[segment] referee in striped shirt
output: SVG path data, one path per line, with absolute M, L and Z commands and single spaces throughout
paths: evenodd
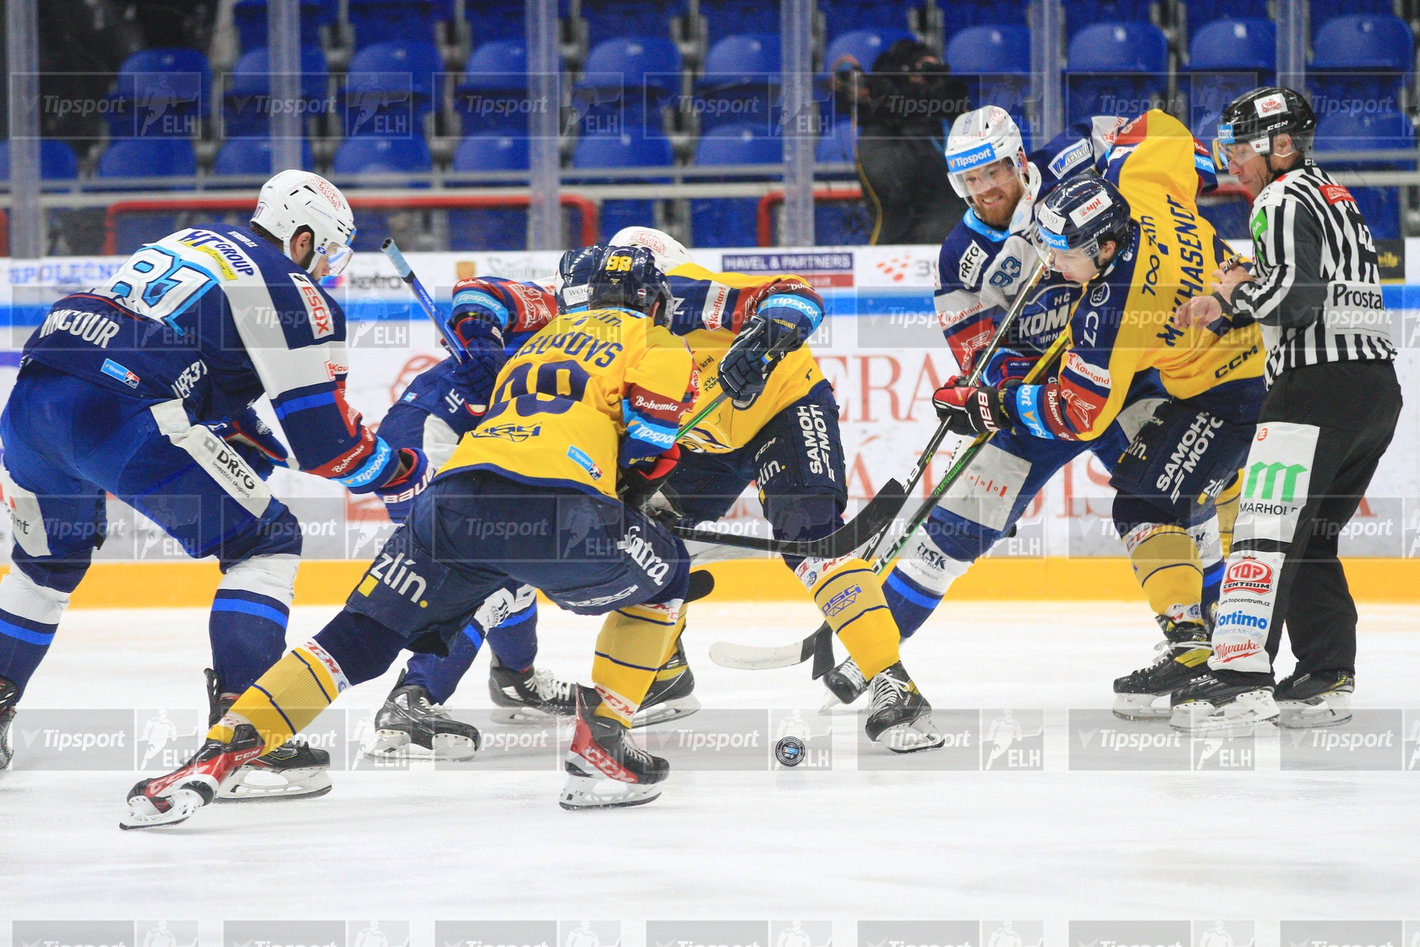
M 1256 259 L 1250 274 L 1238 264 L 1216 274 L 1218 292 L 1189 300 L 1175 314 L 1180 325 L 1204 324 L 1220 333 L 1249 322 L 1260 323 L 1266 347 L 1267 394 L 1244 469 L 1245 479 L 1234 541 L 1223 578 L 1208 674 L 1172 695 L 1172 725 L 1187 731 L 1246 733 L 1258 722 L 1273 720 L 1285 727 L 1328 726 L 1348 720 L 1354 683 L 1357 615 L 1337 553 L 1339 533 L 1354 514 L 1395 429 L 1402 402 L 1372 236 L 1350 192 L 1315 164 L 1310 153 L 1316 118 L 1307 100 L 1291 89 L 1266 86 L 1240 96 L 1221 114 L 1217 146 L 1220 158 L 1253 198 L 1250 226 Z M 1275 687 L 1272 672 L 1284 622 L 1298 663 L 1295 672 Z

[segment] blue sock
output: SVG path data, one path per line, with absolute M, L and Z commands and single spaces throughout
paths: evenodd
M 285 634 L 290 612 L 287 604 L 274 598 L 250 591 L 234 589 L 219 589 L 214 599 L 209 620 L 209 631 L 214 663 L 223 692 L 241 693 L 285 654 Z
M 0 609 L 0 675 L 14 683 L 18 688 L 16 699 L 23 694 L 26 684 L 43 659 L 53 639 L 58 624 L 47 624 L 18 616 Z
M 405 685 L 421 685 L 429 692 L 431 703 L 445 704 L 453 695 L 461 679 L 471 666 L 485 638 L 477 624 L 471 623 L 449 644 L 449 654 L 445 657 L 428 654 L 414 654 L 406 665 Z
M 487 635 L 489 645 L 501 664 L 510 668 L 525 670 L 533 665 L 537 652 L 536 626 L 537 622 L 537 609 L 535 604 L 526 609 L 512 614 Z
M 885 598 L 904 640 L 912 636 L 924 623 L 941 602 L 942 596 L 928 591 L 908 577 L 899 569 L 894 569 L 889 575 L 883 587 Z
M 1201 601 L 1202 611 L 1205 620 L 1211 627 L 1211 615 L 1219 600 L 1221 583 L 1226 563 L 1219 561 L 1204 570 Z

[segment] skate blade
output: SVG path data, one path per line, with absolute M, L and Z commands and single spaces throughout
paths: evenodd
M 571 719 L 572 714 L 562 715 L 527 707 L 495 707 L 490 714 L 490 718 L 493 722 L 508 725 L 531 726 L 544 726 L 564 717 Z
M 1210 701 L 1191 701 L 1173 707 L 1170 719 L 1171 729 L 1187 733 L 1229 737 L 1243 737 L 1255 734 L 1259 729 L 1276 722 L 1279 712 L 1269 693 L 1258 697 L 1244 694 L 1217 709 Z
M 471 739 L 454 734 L 434 734 L 432 747 L 425 747 L 415 743 L 402 731 L 382 730 L 376 732 L 375 739 L 362 750 L 362 755 L 369 759 L 380 760 L 398 759 L 444 761 L 464 761 L 474 758 L 478 747 Z
M 691 715 L 700 710 L 702 705 L 696 697 L 689 695 L 688 696 L 667 701 L 638 712 L 633 716 L 631 728 L 641 728 L 656 725 Z
M 846 703 L 835 693 L 831 689 L 827 689 L 823 703 L 819 709 L 819 714 L 831 714 L 841 709 L 850 707 L 858 701 L 868 690 L 861 691 L 852 701 Z
M 1306 729 L 1336 726 L 1352 720 L 1353 713 L 1349 694 L 1337 694 L 1306 701 L 1277 701 L 1278 715 L 1276 722 L 1278 726 L 1289 729 Z
M 308 767 L 277 771 L 245 765 L 234 772 L 218 789 L 215 801 L 224 803 L 266 801 L 293 798 L 313 798 L 325 795 L 333 788 L 327 767 Z
M 558 800 L 559 807 L 571 811 L 602 808 L 622 808 L 646 804 L 659 797 L 663 783 L 647 785 L 629 784 L 602 777 L 569 775 Z
M 1116 717 L 1126 720 L 1145 720 L 1168 719 L 1172 714 L 1172 709 L 1168 704 L 1168 694 L 1161 695 L 1139 694 L 1116 694 L 1113 713 Z M 1157 703 L 1162 699 L 1163 704 Z
M 194 790 L 179 788 L 172 791 L 171 795 L 172 805 L 165 811 L 159 811 L 146 796 L 138 796 L 128 801 L 129 812 L 120 819 L 119 826 L 122 831 L 178 824 L 188 819 L 203 803 L 202 796 Z
M 938 731 L 930 717 L 920 717 L 916 720 L 889 728 L 881 734 L 876 742 L 893 752 L 903 754 L 938 748 L 944 745 L 946 737 Z

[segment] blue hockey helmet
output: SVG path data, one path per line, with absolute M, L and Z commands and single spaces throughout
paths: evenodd
M 566 251 L 559 261 L 557 273 L 553 281 L 553 289 L 557 300 L 559 312 L 563 313 L 586 309 L 589 301 L 591 281 L 603 256 L 608 248 L 603 245 L 593 245 Z
M 1068 179 L 1060 184 L 1037 206 L 1033 240 L 1038 253 L 1049 266 L 1054 254 L 1068 252 L 1084 254 L 1095 261 L 1104 242 L 1113 241 L 1118 249 L 1123 248 L 1128 241 L 1131 229 L 1130 206 L 1118 188 L 1107 180 L 1092 174 L 1084 174 Z
M 650 316 L 660 325 L 669 322 L 673 304 L 673 297 L 667 276 L 658 268 L 653 251 L 645 247 L 611 247 L 601 258 L 590 281 L 589 304 L 592 308 L 609 307 L 629 309 Z

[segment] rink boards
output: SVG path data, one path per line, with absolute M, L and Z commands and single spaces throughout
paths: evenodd
M 931 391 L 957 369 L 942 340 L 931 303 L 937 248 L 903 246 L 774 250 L 701 250 L 696 259 L 714 270 L 803 274 L 821 290 L 830 316 L 811 341 L 823 372 L 836 388 L 851 496 L 866 499 L 890 477 L 904 478 L 937 424 L 930 403 Z M 1128 566 L 1117 558 L 1120 548 L 1111 521 L 1107 472 L 1087 453 L 1056 475 L 1024 516 L 1015 537 L 1004 542 L 953 591 L 965 597 L 1133 598 L 1139 595 Z M 369 419 L 379 419 L 408 380 L 440 357 L 433 330 L 382 254 L 362 253 L 329 289 L 349 317 L 349 400 Z M 1420 425 L 1409 407 L 1359 513 L 1341 539 L 1352 583 L 1363 600 L 1420 601 Z M 334 483 L 288 471 L 276 471 L 271 485 L 302 520 L 307 539 L 297 601 L 339 601 L 391 529 L 379 503 L 350 498 Z M 188 562 L 173 542 L 126 506 L 110 501 L 111 531 L 76 604 L 153 604 L 154 584 L 135 575 L 161 568 L 173 604 L 203 604 L 216 581 L 215 565 Z M 105 281 L 123 258 L 53 258 L 37 262 L 0 261 L 0 313 L 9 332 L 0 342 L 0 389 L 9 390 L 23 341 L 55 298 Z M 553 273 L 558 252 L 478 253 L 408 253 L 412 265 L 436 297 L 446 302 L 455 279 L 482 274 L 537 281 Z M 1385 286 L 1404 391 L 1420 391 L 1420 245 L 1415 253 L 1398 252 L 1386 271 L 1406 276 Z M 750 561 L 720 564 L 722 593 L 773 598 L 803 594 L 787 570 Z M 744 530 L 762 526 L 752 491 L 746 491 L 729 518 Z M 944 449 L 929 469 L 928 485 L 947 470 L 949 452 Z M 2 556 L 9 557 L 7 520 L 0 525 Z

